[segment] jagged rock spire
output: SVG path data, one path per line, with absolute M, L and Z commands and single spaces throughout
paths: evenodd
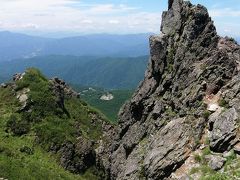
M 168 10 L 171 8 L 174 0 L 169 0 L 168 3 Z
M 119 114 L 119 129 L 117 129 L 114 137 L 115 139 L 111 148 L 111 164 L 104 162 L 108 166 L 112 179 L 139 179 L 142 175 L 147 179 L 164 179 L 171 176 L 171 173 L 183 165 L 187 158 L 198 148 L 197 141 L 199 142 L 203 135 L 208 125 L 206 114 L 208 102 L 212 103 L 220 98 L 225 90 L 226 96 L 236 96 L 224 89 L 224 87 L 228 88 L 227 84 L 235 77 L 238 68 L 240 72 L 240 47 L 228 39 L 221 39 L 217 34 L 216 29 L 205 7 L 200 5 L 192 5 L 189 1 L 177 0 L 168 0 L 168 11 L 163 12 L 162 19 L 161 30 L 163 34 L 150 37 L 150 50 L 151 56 L 144 80 L 138 88 L 130 102 L 125 104 Z M 227 150 L 233 146 L 236 142 L 230 138 L 236 137 L 236 131 L 232 128 L 228 128 L 223 124 L 223 128 L 218 125 L 227 120 L 224 114 L 221 118 L 216 114 L 217 122 L 215 130 L 211 130 L 211 148 L 220 151 Z M 232 126 L 228 127 L 235 127 L 235 119 L 228 115 L 235 111 L 240 118 L 240 109 L 239 106 L 240 98 L 236 98 L 231 104 L 236 106 L 239 110 L 228 110 L 226 113 Z M 228 136 L 231 141 L 226 143 L 224 134 L 218 137 L 219 128 L 221 132 L 228 132 L 233 133 Z M 240 81 L 236 88 L 240 88 Z M 221 142 L 221 148 L 218 142 Z
M 181 0 L 169 0 L 168 3 L 168 10 L 170 10 L 174 4 L 178 4 L 181 3 L 181 5 L 183 1 Z
M 164 34 L 169 34 L 173 33 L 181 28 L 182 22 L 182 14 L 181 14 L 183 2 L 182 0 L 169 0 L 168 9 L 168 11 L 164 11 L 162 15 L 162 19 L 161 30 Z

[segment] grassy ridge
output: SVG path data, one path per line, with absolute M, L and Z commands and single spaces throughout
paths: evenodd
M 8 88 L 4 89 L 0 89 L 0 177 L 7 178 L 12 180 L 25 179 L 73 179 L 84 179 L 79 176 L 71 174 L 58 165 L 56 157 L 52 154 L 50 154 L 43 150 L 40 146 L 35 143 L 35 134 L 33 133 L 28 134 L 21 137 L 12 135 L 6 131 L 6 125 L 13 112 L 15 112 L 19 108 L 19 104 L 12 91 Z M 34 152 L 29 154 L 25 152 L 21 152 L 22 147 L 28 147 Z
M 94 167 L 89 169 L 81 176 L 70 173 L 59 166 L 59 153 L 49 153 L 49 147 L 60 147 L 62 143 L 68 141 L 75 142 L 80 133 L 85 138 L 92 140 L 97 140 L 101 135 L 100 123 L 96 122 L 95 128 L 89 128 L 91 125 L 90 113 L 94 113 L 99 116 L 103 117 L 97 113 L 94 109 L 90 107 L 84 102 L 75 98 L 68 98 L 65 102 L 65 106 L 67 113 L 57 106 L 55 103 L 56 98 L 51 91 L 49 87 L 49 82 L 37 69 L 29 69 L 23 79 L 18 82 L 14 91 L 11 87 L 5 88 L 0 88 L 0 177 L 6 178 L 11 180 L 54 179 L 98 179 Z M 30 88 L 29 97 L 31 106 L 30 110 L 24 111 L 19 111 L 21 105 L 16 97 L 16 94 L 26 88 Z

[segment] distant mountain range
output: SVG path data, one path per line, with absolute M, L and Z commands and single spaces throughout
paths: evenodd
M 0 32 L 0 61 L 4 61 L 9 60 L 16 58 L 23 58 L 32 57 L 40 54 L 40 53 L 47 43 L 51 41 L 51 39 L 44 38 L 31 36 L 26 35 L 22 34 L 13 33 L 5 31 L 6 32 Z
M 6 31 L 0 33 L 0 61 L 6 61 L 14 59 L 25 58 L 31 58 L 36 56 L 51 55 L 62 55 L 85 56 L 99 56 L 104 57 L 108 56 L 115 57 L 134 57 L 141 56 L 149 54 L 149 44 L 148 40 L 151 33 L 142 34 L 122 35 L 98 34 L 72 37 L 57 39 L 45 38 L 26 35 L 25 34 L 13 33 Z
M 28 59 L 19 59 L 12 61 L 0 62 L 0 76 L 10 79 L 13 74 L 17 72 L 24 72 L 26 68 L 30 67 L 34 67 L 38 68 L 43 72 L 49 77 L 57 76 L 65 80 L 70 83 L 79 85 L 88 86 L 94 86 L 101 87 L 109 89 L 131 89 L 135 88 L 144 77 L 144 73 L 146 69 L 148 61 L 148 56 L 144 56 L 132 58 L 127 57 L 123 58 L 110 57 L 106 58 L 92 57 L 84 57 L 56 55 L 49 56 L 36 57 Z M 2 79 L 5 80 L 6 78 Z

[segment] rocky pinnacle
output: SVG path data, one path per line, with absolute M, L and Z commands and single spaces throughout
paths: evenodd
M 163 12 L 162 16 L 161 31 L 161 35 L 157 35 L 150 37 L 150 58 L 143 82 L 141 83 L 130 101 L 123 106 L 119 114 L 119 127 L 109 135 L 113 137 L 112 146 L 105 147 L 105 154 L 100 154 L 103 158 L 102 163 L 109 175 L 111 179 L 162 179 L 167 178 L 174 179 L 173 173 L 184 166 L 190 156 L 200 148 L 202 140 L 206 135 L 210 141 L 210 147 L 213 152 L 223 152 L 231 149 L 238 143 L 239 139 L 237 123 L 240 111 L 238 104 L 240 101 L 239 87 L 240 89 L 240 78 L 239 74 L 240 66 L 240 48 L 234 40 L 229 38 L 222 38 L 217 35 L 216 29 L 212 20 L 209 16 L 207 9 L 201 5 L 192 5 L 190 2 L 181 0 L 169 0 L 168 11 Z M 181 176 L 186 177 L 189 172 L 182 172 Z

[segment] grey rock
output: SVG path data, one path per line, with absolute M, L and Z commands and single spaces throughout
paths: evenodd
M 94 165 L 96 160 L 95 159 L 95 155 L 92 142 L 82 137 L 80 137 L 79 136 L 78 141 L 76 144 L 69 142 L 65 142 L 67 143 L 63 144 L 59 151 L 60 155 L 61 153 L 60 163 L 64 168 L 70 171 L 75 173 L 79 173 L 83 172 L 88 168 Z
M 208 13 L 206 8 L 200 5 L 194 6 L 189 2 L 181 0 L 169 0 L 168 11 L 163 12 L 161 30 L 163 34 L 150 37 L 150 57 L 148 67 L 145 73 L 145 78 L 140 84 L 130 101 L 125 104 L 121 109 L 119 113 L 119 125 L 108 134 L 112 137 L 110 143 L 102 143 L 100 154 L 104 159 L 102 164 L 111 179 L 161 179 L 168 178 L 176 169 L 180 167 L 189 156 L 194 151 L 200 146 L 198 143 L 202 137 L 208 125 L 209 113 L 204 102 L 205 96 L 213 96 L 220 94 L 223 99 L 229 101 L 230 106 L 225 113 L 221 113 L 210 116 L 211 120 L 211 148 L 217 151 L 224 151 L 231 148 L 238 140 L 236 133 L 236 125 L 238 113 L 237 105 L 240 99 L 239 89 L 240 83 L 236 85 L 240 78 L 237 78 L 238 70 L 238 64 L 240 52 L 239 46 L 235 42 L 228 38 L 222 38 L 217 35 L 216 29 Z M 228 90 L 234 87 L 233 90 Z
M 27 94 L 31 91 L 30 90 L 29 88 L 23 88 L 23 89 L 17 92 L 16 95 L 18 96 L 16 96 L 19 101 L 21 105 L 21 106 L 18 111 L 20 112 L 23 111 L 28 111 L 30 107 L 29 95 Z
M 237 120 L 239 116 L 238 115 L 235 109 L 236 108 L 232 108 L 227 110 L 215 118 L 214 122 L 213 122 L 210 133 L 210 146 L 214 151 L 223 152 L 230 149 L 237 141 L 235 138 L 236 138 L 237 134 Z
M 232 151 L 226 151 L 222 154 L 223 156 L 223 158 L 227 158 L 232 156 L 234 152 L 235 151 L 230 150 Z
M 0 87 L 2 88 L 6 88 L 8 85 L 4 83 L 1 83 Z
M 64 168 L 69 170 L 70 171 L 74 172 L 74 171 L 76 172 L 74 165 L 72 162 L 73 158 L 74 158 L 75 150 L 75 145 L 73 143 L 69 142 L 65 144 L 63 144 L 63 145 L 59 152 L 62 154 L 60 159 L 60 163 Z
M 172 33 L 172 34 L 180 30 L 182 23 L 182 18 L 181 14 L 182 8 L 183 0 L 172 0 L 170 1 L 169 2 L 169 10 L 164 12 L 163 11 L 162 20 L 163 18 L 162 23 L 161 29 L 164 34 L 168 34 Z
M 192 130 L 190 124 L 187 124 L 185 119 L 175 119 L 169 123 L 160 131 L 156 134 L 150 145 L 148 149 L 144 161 L 144 165 L 147 177 L 150 179 L 161 179 L 170 175 L 172 171 L 181 165 L 188 156 L 194 146 Z M 168 171 L 170 167 L 171 171 Z
M 237 143 L 233 148 L 233 149 L 235 153 L 240 154 L 240 143 Z
M 209 167 L 214 170 L 220 170 L 224 165 L 226 161 L 226 159 L 220 156 L 214 155 L 208 155 L 210 156 L 206 157 L 207 158 L 209 162 L 208 163 Z
M 66 82 L 56 77 L 51 79 L 50 80 L 50 85 L 53 92 L 56 95 L 57 99 L 56 101 L 58 106 L 64 111 L 65 111 L 65 107 L 64 102 L 65 98 L 74 98 L 72 97 L 78 98 L 80 97 L 79 93 L 75 92 L 70 86 L 65 83 Z
M 22 77 L 23 77 L 25 73 L 17 73 L 13 75 L 13 81 L 20 81 L 18 80 L 22 79 Z
M 56 94 L 59 94 L 60 92 L 64 93 L 64 96 L 71 98 L 73 97 L 78 98 L 80 97 L 79 93 L 78 93 L 75 91 L 68 85 L 67 84 L 64 80 L 57 78 L 59 77 L 55 77 L 51 79 L 50 80 L 50 81 L 52 88 Z

